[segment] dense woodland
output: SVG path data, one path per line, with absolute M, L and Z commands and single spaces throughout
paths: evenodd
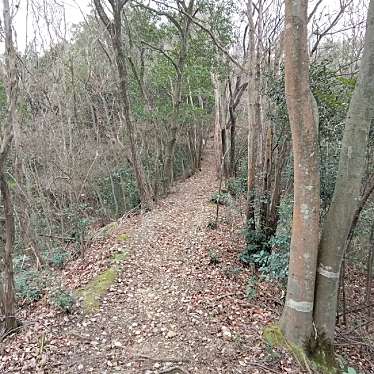
M 208 162 L 214 173 L 214 193 L 204 198 L 211 210 L 211 219 L 203 224 L 208 233 L 235 227 L 242 241 L 234 248 L 238 272 L 251 275 L 242 286 L 244 302 L 256 303 L 258 289 L 269 288 L 268 303 L 275 300 L 275 289 L 283 294 L 276 303 L 277 312 L 261 328 L 266 347 L 290 358 L 293 372 L 340 373 L 374 373 L 373 327 L 374 283 L 373 279 L 374 245 L 374 141 L 373 132 L 374 98 L 374 0 L 149 0 L 93 0 L 86 12 L 76 1 L 74 10 L 81 13 L 81 23 L 70 26 L 68 20 L 72 5 L 58 0 L 2 0 L 1 38 L 3 47 L 0 81 L 0 190 L 1 194 L 0 307 L 1 372 L 71 372 L 48 367 L 45 361 L 23 369 L 6 358 L 21 337 L 27 335 L 28 315 L 42 306 L 55 312 L 54 318 L 83 313 L 79 284 L 69 284 L 67 273 L 78 264 L 95 262 L 94 251 L 115 224 L 131 217 L 146 217 L 158 211 L 159 205 L 192 178 L 208 178 L 203 163 Z M 205 251 L 207 273 L 225 266 L 221 250 Z M 268 363 L 241 372 L 280 372 L 279 365 Z M 26 20 L 26 46 L 18 46 L 19 33 L 15 25 Z M 164 370 L 154 367 L 150 373 L 186 373 L 179 365 Z M 221 370 L 205 372 L 237 373 L 228 366 Z M 97 269 L 86 278 L 101 277 Z M 341 333 L 348 338 L 344 343 L 337 341 Z M 222 338 L 231 339 L 225 329 Z

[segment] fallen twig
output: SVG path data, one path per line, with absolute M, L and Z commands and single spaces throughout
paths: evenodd
M 269 367 L 259 363 L 255 362 L 251 362 L 250 364 L 249 362 L 249 366 L 259 367 L 260 368 L 267 371 L 272 373 L 279 374 L 279 371 L 274 370 Z
M 183 373 L 187 374 L 188 373 L 181 368 L 177 366 L 175 366 L 163 370 L 158 373 L 163 374 L 174 374 Z
M 137 360 L 148 360 L 158 362 L 162 362 L 181 363 L 190 363 L 191 361 L 190 359 L 178 358 L 173 358 L 169 357 L 163 358 L 155 358 L 145 355 L 140 355 L 138 356 L 132 357 L 132 359 Z

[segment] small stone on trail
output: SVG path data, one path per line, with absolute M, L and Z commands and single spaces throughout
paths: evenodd
M 222 330 L 223 339 L 228 341 L 232 339 L 232 334 L 230 330 L 226 326 L 222 326 L 221 330 Z
M 174 338 L 177 334 L 175 331 L 169 331 L 166 336 L 168 339 Z

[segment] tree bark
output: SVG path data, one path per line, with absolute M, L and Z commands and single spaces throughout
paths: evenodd
M 255 220 L 255 193 L 256 171 L 259 125 L 258 121 L 260 117 L 257 112 L 258 107 L 257 104 L 258 89 L 256 73 L 256 68 L 258 56 L 257 55 L 255 45 L 255 23 L 253 19 L 253 4 L 252 0 L 247 1 L 247 15 L 249 22 L 249 27 L 248 32 L 249 36 L 248 61 L 248 166 L 247 189 L 247 207 L 246 212 L 247 226 L 250 230 L 254 231 L 256 227 Z
M 176 66 L 176 77 L 175 86 L 173 92 L 173 113 L 170 134 L 166 148 L 165 165 L 164 169 L 165 171 L 165 177 L 167 184 L 171 185 L 173 181 L 173 172 L 174 158 L 177 136 L 179 128 L 178 124 L 181 104 L 182 104 L 182 98 L 183 80 L 188 51 L 188 42 L 191 29 L 192 17 L 194 13 L 195 0 L 190 0 L 188 6 L 180 12 L 183 16 L 182 22 L 179 25 L 178 30 L 180 34 L 180 49 Z
M 359 76 L 350 104 L 346 120 L 338 171 L 333 198 L 323 229 L 320 245 L 316 291 L 316 302 L 314 312 L 314 317 L 319 334 L 324 334 L 324 338 L 333 346 L 335 328 L 339 274 L 343 258 L 345 245 L 354 216 L 355 211 L 359 203 L 360 197 L 360 190 L 364 169 L 369 129 L 374 116 L 374 0 L 370 0 L 364 49 Z
M 13 137 L 13 130 L 16 119 L 16 108 L 18 96 L 18 82 L 16 66 L 16 55 L 13 42 L 10 8 L 8 0 L 3 0 L 3 9 L 5 44 L 5 62 L 7 106 L 7 114 L 5 119 L 1 128 L 0 163 L 0 190 L 4 208 L 4 215 L 1 234 L 3 239 L 0 244 L 1 248 L 0 257 L 0 270 L 1 274 L 0 281 L 0 313 L 1 311 L 0 323 L 1 333 L 6 333 L 17 327 L 14 282 L 12 255 L 14 243 L 14 219 L 11 195 L 5 178 L 4 171 L 10 148 Z
M 2 266 L 0 267 L 2 274 L 2 293 L 1 291 L 2 298 L 0 311 L 4 319 L 0 321 L 2 327 L 1 331 L 3 334 L 17 327 L 15 299 L 14 270 L 13 269 L 12 255 L 14 244 L 14 240 L 15 230 L 13 209 L 11 196 L 4 174 L 0 174 L 0 190 L 4 207 L 4 218 L 1 218 L 5 224 L 0 226 L 3 230 L 3 235 L 0 245 L 3 246 L 2 253 Z
M 308 0 L 285 0 L 285 7 L 286 20 L 285 25 L 285 56 L 286 96 L 293 143 L 294 165 L 294 202 L 288 283 L 286 301 L 281 320 L 281 327 L 287 339 L 294 344 L 301 346 L 311 337 L 313 325 L 313 308 L 317 258 L 319 237 L 320 195 L 319 160 L 318 156 L 317 127 L 309 81 L 309 63 L 307 33 L 307 18 Z
M 291 147 L 288 139 L 286 139 L 282 145 L 282 148 L 278 151 L 278 155 L 275 163 L 274 170 L 274 180 L 272 184 L 272 190 L 269 208 L 269 213 L 267 219 L 267 224 L 268 228 L 267 233 L 269 238 L 275 235 L 278 223 L 279 217 L 279 208 L 282 196 L 282 173 L 288 159 Z
M 211 76 L 214 92 L 215 104 L 214 135 L 214 147 L 215 163 L 215 167 L 216 175 L 217 179 L 220 178 L 221 172 L 221 165 L 223 152 L 222 143 L 222 109 L 221 111 L 222 106 L 221 102 L 222 98 L 221 93 L 221 83 L 219 79 L 216 75 L 212 73 Z

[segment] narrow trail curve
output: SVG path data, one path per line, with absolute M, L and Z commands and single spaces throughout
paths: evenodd
M 140 222 L 129 230 L 125 223 L 118 232 L 128 234 L 129 238 L 124 245 L 130 254 L 123 264 L 119 279 L 106 296 L 100 312 L 95 315 L 84 317 L 74 326 L 67 325 L 62 332 L 71 344 L 59 348 L 60 364 L 50 372 L 57 373 L 238 373 L 248 372 L 248 367 L 239 359 L 260 342 L 259 334 L 250 330 L 231 337 L 222 335 L 222 319 L 226 325 L 235 324 L 222 305 L 212 308 L 209 303 L 214 295 L 219 299 L 221 295 L 214 292 L 219 277 L 221 284 L 232 280 L 217 274 L 209 264 L 208 252 L 215 244 L 216 230 L 211 230 L 206 226 L 214 219 L 216 207 L 208 201 L 219 185 L 214 176 L 212 153 L 209 149 L 200 172 L 176 187 L 176 191 L 160 202 L 154 210 L 140 217 Z M 241 290 L 239 286 L 230 284 L 229 289 L 235 293 Z M 237 311 L 237 318 L 249 318 Z M 252 368 L 251 372 L 268 372 Z M 235 248 L 236 254 L 241 249 Z

